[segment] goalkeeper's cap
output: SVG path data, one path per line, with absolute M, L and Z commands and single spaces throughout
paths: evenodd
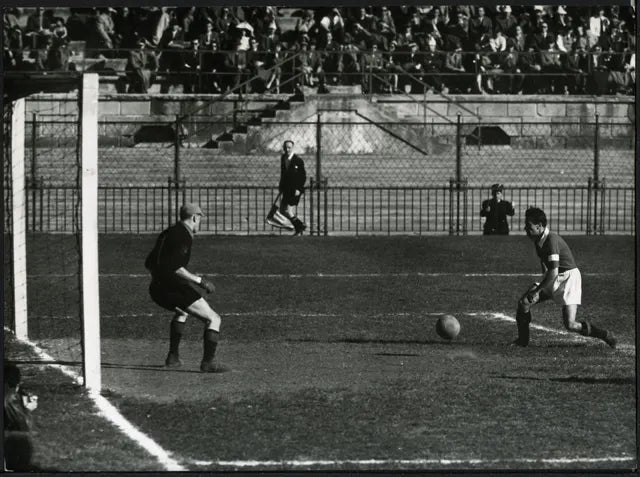
M 203 212 L 199 205 L 192 203 L 187 203 L 182 205 L 180 209 L 180 216 L 181 220 L 187 219 L 194 215 L 199 215 L 204 216 Z
M 491 189 L 492 193 L 503 192 L 504 192 L 504 188 L 503 184 L 496 183 L 498 184 L 492 184 Z

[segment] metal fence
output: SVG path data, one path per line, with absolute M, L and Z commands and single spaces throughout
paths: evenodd
M 635 233 L 634 163 L 635 130 L 633 123 L 602 121 L 597 115 L 590 121 L 496 123 L 474 121 L 438 122 L 380 122 L 352 110 L 314 111 L 300 122 L 263 121 L 228 135 L 225 141 L 215 140 L 238 125 L 231 122 L 199 119 L 204 134 L 195 136 L 175 122 L 101 120 L 99 127 L 99 223 L 101 232 L 132 233 L 158 232 L 176 219 L 177 204 L 185 200 L 199 201 L 207 213 L 203 231 L 218 234 L 253 234 L 278 233 L 263 221 L 277 193 L 281 147 L 285 138 L 295 141 L 295 152 L 304 158 L 310 182 L 298 211 L 313 234 L 366 233 L 404 234 L 441 233 L 461 234 L 481 232 L 480 206 L 490 195 L 490 185 L 497 182 L 505 184 L 505 199 L 514 201 L 516 212 L 511 228 L 519 231 L 526 206 L 535 205 L 545 208 L 554 227 L 561 232 L 590 233 Z M 28 166 L 28 230 L 40 232 L 67 232 L 71 225 L 74 178 L 68 177 L 69 161 L 75 161 L 75 124 L 64 116 L 39 114 L 28 118 L 25 141 Z

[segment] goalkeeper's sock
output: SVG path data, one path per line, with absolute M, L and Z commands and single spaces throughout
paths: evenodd
M 219 332 L 209 329 L 205 329 L 203 337 L 203 345 L 204 349 L 203 356 L 203 362 L 212 362 L 217 348 L 219 336 Z
M 516 314 L 516 318 L 518 333 L 518 344 L 522 346 L 527 346 L 529 342 L 530 333 L 529 332 L 529 324 L 532 318 L 531 312 L 526 312 L 518 310 Z
M 175 320 L 172 320 L 170 327 L 170 348 L 169 353 L 176 356 L 179 356 L 179 347 L 185 324 L 186 323 Z

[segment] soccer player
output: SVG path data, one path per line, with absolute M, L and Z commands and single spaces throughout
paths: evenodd
M 304 162 L 300 157 L 293 152 L 294 142 L 290 140 L 286 140 L 283 145 L 283 153 L 281 157 L 281 172 L 279 186 L 279 190 L 282 194 L 280 208 L 280 212 L 290 220 L 295 229 L 295 236 L 301 236 L 307 226 L 296 216 L 296 209 L 301 197 L 304 192 L 304 187 L 306 180 L 306 174 Z
M 480 217 L 486 217 L 483 228 L 483 235 L 509 235 L 509 225 L 507 220 L 507 216 L 513 216 L 515 212 L 512 203 L 503 199 L 504 187 L 502 184 L 495 184 L 491 186 L 492 198 L 483 201 L 480 213 Z
M 514 344 L 521 346 L 527 346 L 529 342 L 529 324 L 532 318 L 531 307 L 540 302 L 551 299 L 562 307 L 563 324 L 567 330 L 587 336 L 601 339 L 611 347 L 615 349 L 617 341 L 612 332 L 601 328 L 584 321 L 576 321 L 577 307 L 581 304 L 582 286 L 580 272 L 576 264 L 572 253 L 566 242 L 562 238 L 547 227 L 547 217 L 543 210 L 534 207 L 527 209 L 525 215 L 525 231 L 528 237 L 534 242 L 537 255 L 540 259 L 543 272 L 543 277 L 541 283 L 534 283 L 519 300 L 516 316 L 518 337 Z
M 192 285 L 196 285 L 210 293 L 215 290 L 214 285 L 205 278 L 189 272 L 186 268 L 190 260 L 193 237 L 199 228 L 203 214 L 201 208 L 196 204 L 187 203 L 182 206 L 179 213 L 180 220 L 174 225 L 164 230 L 158 237 L 154 247 L 145 261 L 146 268 L 151 272 L 152 280 L 149 289 L 152 300 L 160 306 L 176 314 L 170 324 L 170 341 L 169 352 L 165 361 L 166 367 L 178 367 L 182 365 L 179 355 L 179 346 L 187 317 L 191 315 L 203 322 L 205 326 L 203 341 L 204 352 L 200 367 L 201 372 L 220 372 L 224 369 L 215 365 L 214 358 L 218 342 L 221 319 L 208 303 Z

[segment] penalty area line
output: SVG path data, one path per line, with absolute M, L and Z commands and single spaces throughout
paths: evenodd
M 586 342 L 592 341 L 592 338 L 586 337 L 567 330 L 548 327 L 534 323 L 530 323 L 531 328 L 550 333 L 565 336 L 575 341 Z M 495 312 L 477 312 L 473 313 L 469 312 L 464 314 L 470 316 L 475 316 L 486 317 L 491 320 L 515 323 L 517 319 L 503 313 Z M 635 355 L 635 347 L 630 345 L 618 344 L 615 350 L 628 354 Z
M 188 469 L 183 466 L 170 456 L 168 451 L 165 450 L 148 436 L 139 430 L 119 412 L 117 408 L 101 395 L 95 392 L 90 392 L 88 395 L 98 409 L 101 416 L 114 425 L 124 434 L 150 454 L 156 458 L 166 471 L 187 471 Z M 83 385 L 83 378 L 72 369 L 67 366 L 55 364 L 55 359 L 30 340 L 15 337 L 16 340 L 29 346 L 38 356 L 43 361 L 41 364 L 58 370 L 70 378 L 79 385 Z M 11 330 L 5 327 L 5 332 L 11 333 Z

